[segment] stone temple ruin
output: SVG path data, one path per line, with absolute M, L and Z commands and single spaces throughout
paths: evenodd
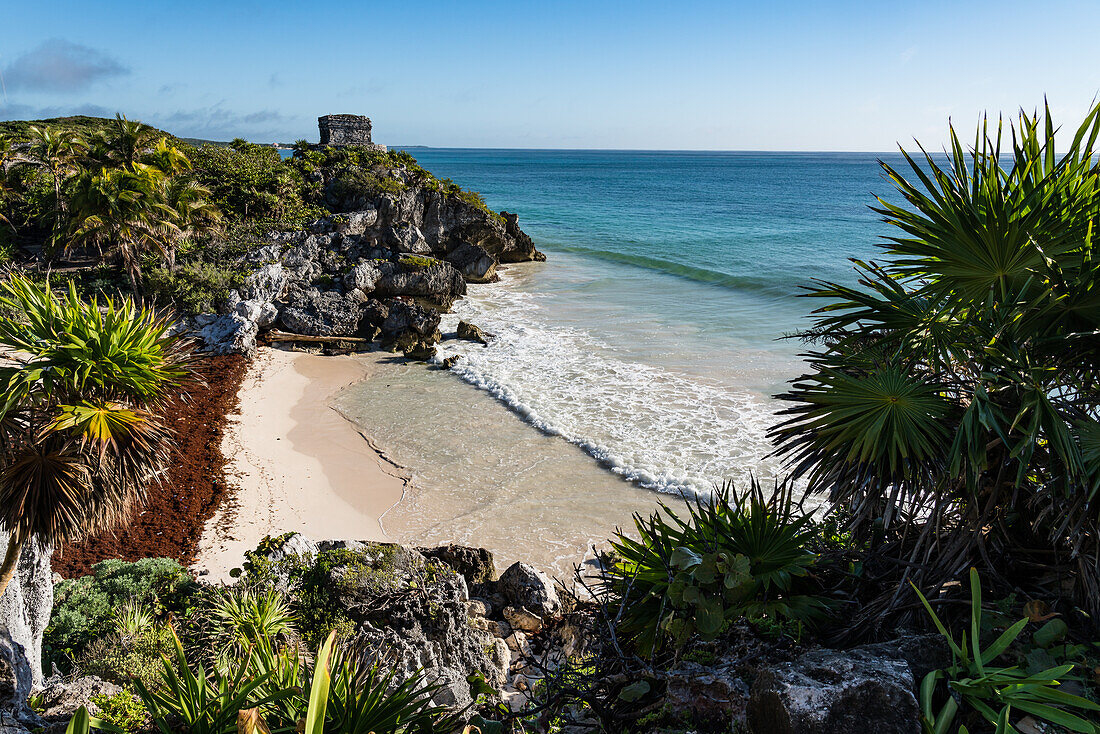
M 319 117 L 318 122 L 320 137 L 320 145 L 325 146 L 352 146 L 369 148 L 380 151 L 385 151 L 387 147 L 371 142 L 371 120 L 364 116 L 348 114 L 333 114 Z

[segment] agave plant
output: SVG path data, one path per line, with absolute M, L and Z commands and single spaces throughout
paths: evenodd
M 24 545 L 33 538 L 52 546 L 116 526 L 127 518 L 131 506 L 143 499 L 147 487 L 167 465 L 173 447 L 172 434 L 156 414 L 170 395 L 178 391 L 190 371 L 184 345 L 166 334 L 169 323 L 127 301 L 98 304 L 81 301 L 72 284 L 63 299 L 19 276 L 0 283 L 0 307 L 10 315 L 0 316 L 0 346 L 7 354 L 7 362 L 0 366 L 3 401 L 0 405 L 0 527 L 11 534 L 0 572 L 0 595 L 7 588 Z
M 1100 220 L 1100 169 L 1093 153 L 1100 129 L 1098 106 L 1057 154 L 1052 117 L 1022 114 L 1007 137 L 1002 126 L 981 125 L 968 152 L 952 128 L 946 162 L 923 151 L 918 157 L 904 153 L 907 171 L 882 166 L 904 202 L 897 204 L 881 199 L 876 211 L 899 232 L 882 243 L 885 263 L 856 262 L 858 286 L 819 282 L 807 294 L 827 303 L 815 312 L 815 325 L 801 336 L 817 346 L 806 355 L 811 369 L 779 397 L 788 402 L 787 418 L 770 433 L 795 476 L 805 478 L 811 492 L 826 493 L 851 516 L 857 540 L 873 540 L 886 532 L 920 526 L 904 561 L 919 572 L 926 589 L 954 578 L 978 558 L 993 559 L 1039 545 L 1078 560 L 1078 600 L 1100 619 L 1100 393 L 1096 381 L 1100 325 L 1100 264 L 1093 256 L 1093 237 Z
M 603 568 L 603 585 L 621 605 L 619 633 L 633 642 L 644 656 L 654 655 L 668 639 L 678 646 L 694 634 L 713 639 L 728 621 L 743 617 L 766 617 L 806 622 L 826 610 L 824 599 L 797 592 L 795 579 L 807 575 L 817 558 L 809 549 L 815 533 L 812 518 L 794 502 L 791 484 L 777 482 L 769 497 L 754 479 L 747 494 L 739 496 L 731 482 L 717 488 L 711 496 L 687 502 L 687 518 L 682 518 L 662 503 L 660 510 L 646 518 L 635 514 L 636 539 L 620 531 L 611 543 L 615 553 L 614 561 Z
M 1026 616 L 1007 629 L 994 641 L 983 648 L 980 639 L 983 615 L 981 583 L 977 569 L 970 569 L 971 598 L 969 638 L 965 630 L 959 642 L 955 640 L 923 594 L 915 590 L 922 604 L 951 649 L 953 661 L 949 668 L 928 673 L 921 683 L 920 696 L 923 723 L 926 734 L 947 734 L 960 713 L 975 712 L 999 732 L 1017 731 L 1009 724 L 1015 710 L 1070 731 L 1085 734 L 1100 734 L 1100 727 L 1095 722 L 1100 705 L 1060 689 L 1060 680 L 1072 672 L 1074 664 L 1059 665 L 1031 674 L 1012 666 L 996 665 L 997 661 L 1018 638 L 1030 620 Z M 957 731 L 965 733 L 968 727 L 961 725 Z M 942 699 L 942 705 L 936 708 L 937 696 Z M 1083 713 L 1090 721 L 1074 712 Z

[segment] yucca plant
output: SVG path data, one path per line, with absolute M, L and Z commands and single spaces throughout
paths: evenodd
M 66 296 L 59 298 L 48 288 L 15 275 L 0 285 L 0 347 L 6 352 L 6 362 L 0 366 L 3 401 L 0 405 L 0 527 L 11 534 L 0 572 L 0 595 L 7 588 L 24 545 L 33 538 L 52 546 L 116 526 L 127 518 L 130 508 L 144 497 L 148 485 L 166 468 L 173 446 L 172 434 L 157 415 L 168 399 L 179 391 L 189 374 L 189 359 L 183 344 L 167 334 L 169 322 L 127 301 L 83 302 L 71 282 Z
M 904 153 L 905 170 L 881 164 L 903 201 L 880 200 L 876 212 L 898 232 L 882 243 L 883 263 L 856 262 L 858 286 L 817 282 L 807 294 L 825 302 L 803 337 L 815 346 L 806 355 L 810 369 L 780 397 L 790 405 L 771 435 L 795 476 L 806 480 L 810 492 L 827 494 L 849 517 L 858 543 L 905 537 L 902 564 L 925 589 L 955 578 L 978 559 L 989 563 L 1040 548 L 1030 567 L 1061 557 L 1078 563 L 1076 600 L 1100 620 L 1100 386 L 1095 379 L 1100 367 L 1100 265 L 1092 247 L 1100 219 L 1100 170 L 1094 150 L 1100 133 L 1100 106 L 1055 150 L 1056 129 L 1048 108 L 1044 116 L 1022 114 L 1014 126 L 981 124 L 968 151 L 952 128 L 946 158 Z M 876 618 L 885 607 L 905 602 L 891 587 L 887 603 L 865 607 Z
M 173 630 L 175 664 L 166 657 L 162 662 L 161 682 L 155 687 L 146 686 L 140 679 L 134 679 L 133 684 L 158 730 L 164 734 L 177 734 L 181 731 L 191 734 L 233 734 L 237 729 L 238 713 L 243 710 L 261 707 L 295 695 L 297 691 L 282 689 L 276 690 L 264 689 L 270 675 L 250 670 L 250 657 L 242 657 L 230 672 L 209 674 L 200 664 L 194 671 L 190 668 L 182 645 Z
M 132 638 L 152 628 L 155 624 L 154 616 L 146 605 L 135 599 L 130 599 L 115 611 L 113 615 L 113 623 L 115 632 L 122 638 Z
M 1075 668 L 1073 664 L 1059 665 L 1031 674 L 1012 666 L 997 665 L 996 661 L 1013 645 L 1029 622 L 1027 616 L 1011 626 L 987 646 L 983 647 L 980 639 L 983 617 L 981 583 L 977 569 L 970 568 L 971 599 L 969 630 L 962 633 L 961 640 L 956 641 L 923 594 L 916 592 L 931 619 L 950 647 L 954 659 L 950 668 L 929 672 L 921 682 L 920 699 L 925 734 L 947 734 L 960 714 L 976 713 L 999 732 L 1016 732 L 1011 723 L 1014 714 L 1023 713 L 1067 730 L 1084 734 L 1100 734 L 1100 726 L 1097 722 L 1100 705 L 1062 690 L 1059 683 Z M 962 723 L 957 730 L 965 734 L 967 727 Z M 936 698 L 942 699 L 942 704 L 936 709 Z
M 295 636 L 295 617 L 286 598 L 277 589 L 271 588 L 264 590 L 244 588 L 224 590 L 213 605 L 213 616 L 223 631 L 239 645 L 245 647 L 265 640 L 274 642 L 289 636 Z
M 817 558 L 810 549 L 815 530 L 811 516 L 801 511 L 789 483 L 777 483 L 769 496 L 753 478 L 748 492 L 739 496 L 731 482 L 717 489 L 708 497 L 686 501 L 687 518 L 681 517 L 664 504 L 648 518 L 635 514 L 636 540 L 620 530 L 611 542 L 615 556 L 602 570 L 604 588 L 621 607 L 619 633 L 634 643 L 642 655 L 652 656 L 667 640 L 678 646 L 694 634 L 713 639 L 728 621 L 744 617 L 767 617 L 806 623 L 826 610 L 825 600 L 812 595 L 798 593 L 795 580 L 809 572 Z

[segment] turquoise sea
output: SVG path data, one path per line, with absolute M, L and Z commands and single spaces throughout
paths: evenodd
M 439 356 L 463 355 L 452 372 L 398 366 L 344 392 L 337 406 L 398 462 L 414 470 L 413 490 L 382 523 L 398 537 L 418 542 L 473 541 L 519 558 L 545 547 L 557 547 L 547 566 L 560 566 L 664 493 L 706 492 L 727 478 L 743 483 L 750 473 L 766 480 L 782 472 L 764 435 L 776 418 L 774 394 L 801 371 L 800 342 L 780 337 L 804 326 L 813 302 L 797 295 L 810 278 L 854 280 L 848 257 L 871 258 L 887 228 L 867 206 L 890 189 L 873 154 L 735 153 L 409 149 L 426 169 L 482 193 L 491 208 L 518 212 L 520 225 L 547 255 L 547 262 L 509 265 L 498 284 L 475 285 L 445 318 Z M 487 347 L 446 338 L 461 317 L 496 336 Z

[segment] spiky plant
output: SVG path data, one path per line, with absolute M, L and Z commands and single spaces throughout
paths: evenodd
M 1022 115 L 1006 136 L 1002 125 L 981 124 L 968 151 L 951 128 L 946 162 L 923 151 L 918 157 L 904 154 L 907 170 L 881 165 L 904 202 L 880 201 L 875 211 L 899 231 L 883 243 L 884 263 L 855 262 L 860 278 L 857 287 L 818 281 L 808 295 L 825 301 L 805 337 L 817 346 L 806 355 L 811 369 L 779 397 L 789 402 L 786 421 L 771 431 L 779 452 L 813 492 L 826 493 L 851 516 L 857 539 L 878 543 L 895 537 L 904 554 L 898 565 L 927 589 L 955 578 L 973 563 L 982 563 L 994 578 L 1005 572 L 1007 560 L 1039 547 L 1041 555 L 1028 563 L 1077 562 L 1077 600 L 1100 619 L 1100 338 L 1100 269 L 1093 244 L 1100 218 L 1100 171 L 1094 151 L 1100 131 L 1100 108 L 1093 109 L 1060 151 L 1055 149 L 1056 130 L 1050 114 Z M 893 579 L 889 605 L 900 599 Z
M 687 501 L 685 518 L 662 503 L 660 510 L 647 517 L 634 515 L 636 538 L 620 530 L 612 541 L 613 561 L 602 568 L 602 586 L 618 606 L 618 634 L 648 658 L 670 642 L 681 647 L 694 633 L 710 640 L 719 634 L 727 622 L 747 617 L 807 622 L 826 610 L 825 600 L 798 590 L 796 580 L 809 572 L 817 558 L 810 548 L 815 534 L 812 519 L 794 500 L 790 483 L 777 483 L 768 495 L 754 478 L 747 493 L 739 494 L 731 483 L 717 488 L 710 496 Z
M 65 298 L 16 275 L 0 285 L 0 346 L 6 361 L 0 367 L 3 401 L 0 405 L 0 527 L 11 534 L 0 572 L 0 595 L 7 588 L 24 544 L 33 538 L 52 546 L 117 526 L 126 519 L 132 506 L 144 498 L 147 486 L 166 468 L 173 445 L 171 433 L 157 413 L 189 375 L 189 359 L 182 343 L 166 335 L 168 322 L 128 301 L 82 302 L 71 282 Z

